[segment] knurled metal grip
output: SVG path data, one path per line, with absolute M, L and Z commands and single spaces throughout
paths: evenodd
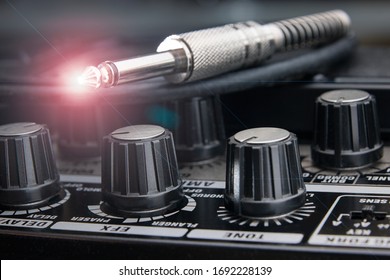
M 251 21 L 244 22 L 170 36 L 163 41 L 158 48 L 156 52 L 163 52 L 175 50 L 183 50 L 182 56 L 177 59 L 180 63 L 176 67 L 181 70 L 165 77 L 171 82 L 176 83 L 199 80 L 234 70 L 258 64 L 268 58 L 277 51 L 303 47 L 331 41 L 345 35 L 349 28 L 350 20 L 347 14 L 340 10 L 327 12 L 286 20 L 264 25 Z M 180 52 L 176 52 L 179 57 Z
M 334 10 L 332 11 L 326 12 L 305 16 L 279 21 L 268 25 L 276 25 L 283 33 L 283 45 L 279 46 L 278 50 L 286 50 L 307 47 L 318 44 L 330 42 L 347 34 L 350 26 L 350 18 L 343 10 Z
M 158 48 L 157 52 L 171 51 L 173 47 L 184 50 L 186 59 L 181 60 L 186 71 L 166 76 L 168 81 L 175 83 L 198 80 L 234 70 L 242 67 L 246 67 L 257 64 L 269 57 L 275 52 L 276 45 L 282 44 L 274 40 L 281 40 L 282 36 L 281 30 L 274 26 L 264 26 L 252 21 L 251 21 L 196 31 L 170 36 L 163 41 Z

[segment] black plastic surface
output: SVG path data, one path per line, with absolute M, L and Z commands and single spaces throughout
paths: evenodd
M 305 190 L 300 163 L 300 158 L 297 137 L 292 133 L 288 138 L 281 141 L 262 144 L 249 144 L 245 142 L 239 142 L 233 136 L 229 138 L 227 151 L 226 190 L 225 204 L 227 208 L 238 215 L 253 217 L 265 217 L 282 215 L 288 213 L 297 209 L 305 203 Z
M 321 96 L 317 98 L 316 103 L 314 134 L 312 153 L 313 160 L 317 165 L 329 168 L 339 169 L 348 168 L 357 168 L 366 166 L 375 162 L 381 158 L 383 154 L 383 143 L 380 137 L 380 129 L 375 97 L 371 95 L 366 100 L 351 102 L 345 102 L 341 100 L 335 103 L 324 101 Z M 348 91 L 354 93 L 359 91 Z
M 184 197 L 182 193 L 181 181 L 178 172 L 178 167 L 172 133 L 166 129 L 163 134 L 151 138 L 136 140 L 118 140 L 111 134 L 104 138 L 102 161 L 103 163 L 102 181 L 103 185 L 103 196 L 104 206 L 110 213 L 135 217 L 149 215 L 163 214 L 178 208 L 183 204 Z
M 41 130 L 23 135 L 0 136 L 0 205 L 7 207 L 25 207 L 42 204 L 46 202 L 60 193 L 59 176 L 53 154 L 49 130 L 45 126 Z

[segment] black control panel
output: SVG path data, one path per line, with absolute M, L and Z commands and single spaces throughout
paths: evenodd
M 0 216 L 3 256 L 43 258 L 83 257 L 106 258 L 108 254 L 113 254 L 113 258 L 143 258 L 149 255 L 158 258 L 171 257 L 203 258 L 206 251 L 211 257 L 228 258 L 246 257 L 271 258 L 366 258 L 375 259 L 389 257 L 390 203 L 390 188 L 384 183 L 389 177 L 390 162 L 381 163 L 384 168 L 376 172 L 359 174 L 349 172 L 337 174 L 319 171 L 315 173 L 304 170 L 303 174 L 307 191 L 303 205 L 285 215 L 257 218 L 237 215 L 226 208 L 224 201 L 225 181 L 220 178 L 211 179 L 216 172 L 220 175 L 224 173 L 224 164 L 221 158 L 218 162 L 182 168 L 184 204 L 174 211 L 162 214 L 145 215 L 137 217 L 115 215 L 104 209 L 102 199 L 102 190 L 99 176 L 61 174 L 61 184 L 64 194 L 39 207 L 24 209 L 1 209 Z M 82 169 L 94 169 L 85 164 Z M 203 174 L 210 179 L 198 178 Z
M 108 133 L 99 144 L 101 157 L 92 155 L 76 157 L 79 147 L 68 145 L 56 135 L 51 136 L 47 126 L 31 122 L 8 123 L 0 126 L 1 173 L 0 228 L 2 257 L 9 258 L 262 258 L 272 259 L 299 258 L 357 258 L 380 259 L 390 257 L 390 151 L 380 136 L 375 96 L 360 90 L 332 90 L 320 95 L 316 100 L 314 138 L 311 144 L 300 143 L 297 135 L 285 129 L 273 127 L 260 127 L 244 129 L 223 140 L 220 131 L 224 131 L 223 121 L 211 124 L 200 114 L 192 118 L 192 134 L 178 125 L 168 130 L 158 123 L 125 126 Z M 198 113 L 206 108 L 209 115 L 222 119 L 216 102 L 193 100 L 184 104 L 196 104 L 188 108 Z M 178 112 L 173 108 L 182 108 L 169 105 L 171 114 Z

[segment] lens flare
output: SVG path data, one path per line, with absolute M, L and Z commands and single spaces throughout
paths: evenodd
M 78 69 L 71 69 L 73 70 L 66 71 L 66 76 L 65 74 L 63 78 L 64 88 L 64 95 L 68 98 L 72 99 L 81 100 L 86 98 L 91 94 L 87 94 L 92 91 L 88 89 L 83 83 L 83 78 L 80 74 L 80 70 Z
M 85 84 L 85 80 L 83 76 L 81 76 L 81 75 L 76 78 L 77 79 L 77 83 L 80 85 L 84 85 Z
M 80 85 L 87 86 L 95 88 L 99 88 L 101 85 L 101 73 L 98 68 L 93 66 L 88 66 L 84 71 L 78 78 L 78 81 Z

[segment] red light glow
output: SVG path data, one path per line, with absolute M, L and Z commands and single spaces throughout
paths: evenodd
M 65 70 L 63 70 L 62 73 L 62 77 L 61 79 L 64 86 L 64 94 L 68 98 L 72 99 L 72 101 L 76 101 L 80 102 L 86 99 L 90 99 L 91 95 L 94 91 L 84 85 L 83 86 L 81 79 L 81 75 L 83 67 L 76 67 L 72 68 L 70 67 Z

